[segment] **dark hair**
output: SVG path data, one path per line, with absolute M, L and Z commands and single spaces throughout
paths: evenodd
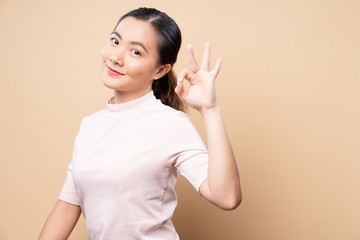
M 181 44 L 181 32 L 176 22 L 165 13 L 153 8 L 139 8 L 129 12 L 121 17 L 114 30 L 115 30 L 118 24 L 126 17 L 133 17 L 139 20 L 146 21 L 150 23 L 158 34 L 158 39 L 157 48 L 159 59 L 161 65 L 168 64 L 172 67 L 176 61 Z M 161 78 L 152 82 L 152 89 L 156 98 L 161 100 L 165 104 L 175 109 L 184 111 L 185 106 L 176 93 L 175 88 L 177 84 L 177 79 L 172 68 L 169 72 Z

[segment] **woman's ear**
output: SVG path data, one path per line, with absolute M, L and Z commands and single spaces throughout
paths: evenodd
M 161 66 L 159 67 L 161 68 L 159 68 L 157 73 L 155 74 L 154 79 L 155 80 L 159 79 L 168 73 L 171 69 L 171 65 L 170 64 L 166 64 Z

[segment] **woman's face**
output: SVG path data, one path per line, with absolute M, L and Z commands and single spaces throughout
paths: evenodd
M 102 50 L 103 70 L 103 82 L 106 86 L 119 92 L 123 99 L 134 99 L 144 95 L 150 91 L 153 80 L 159 79 L 170 70 L 170 64 L 160 65 L 157 50 L 157 34 L 150 23 L 136 19 L 132 17 L 125 17 L 118 25 L 105 44 Z

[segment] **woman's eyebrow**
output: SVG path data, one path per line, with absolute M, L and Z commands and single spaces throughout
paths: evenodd
M 145 48 L 144 44 L 140 43 L 142 42 L 134 41 L 130 41 L 131 45 L 132 44 L 138 45 L 143 48 L 146 53 L 148 53 L 147 49 Z M 118 32 L 114 31 L 110 34 L 112 34 L 116 35 L 119 39 L 123 39 L 122 38 L 121 36 Z

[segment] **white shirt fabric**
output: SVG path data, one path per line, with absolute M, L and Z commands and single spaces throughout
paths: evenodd
M 121 104 L 113 104 L 113 96 L 107 103 L 107 108 L 88 116 L 83 119 L 74 145 L 73 158 L 69 165 L 67 177 L 59 196 L 60 200 L 80 206 L 86 219 L 88 239 L 93 240 L 117 240 L 121 239 L 172 240 L 179 239 L 171 220 L 174 211 L 177 204 L 177 198 L 174 188 L 179 172 L 187 178 L 198 192 L 202 182 L 207 178 L 208 154 L 206 147 L 191 122 L 190 118 L 184 113 L 162 104 L 151 92 L 137 99 Z

